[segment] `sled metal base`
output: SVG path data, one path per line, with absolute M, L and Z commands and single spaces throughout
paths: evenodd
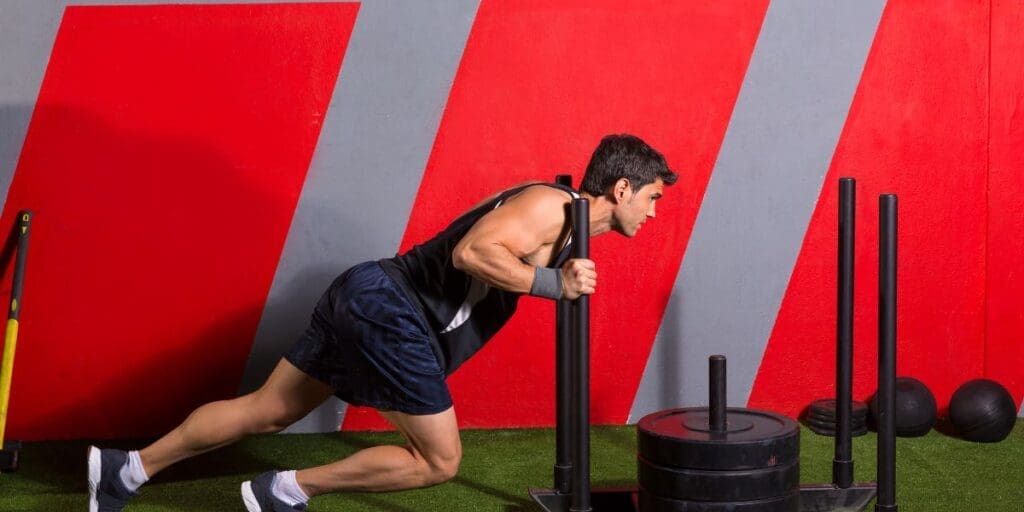
M 848 488 L 842 489 L 830 484 L 804 485 L 800 487 L 800 512 L 860 512 L 866 509 L 876 494 L 876 483 L 858 483 Z
M 591 512 L 632 512 L 638 510 L 636 489 L 629 487 L 621 487 L 623 488 L 593 489 L 591 493 Z M 552 489 L 530 489 L 529 493 L 533 500 L 546 512 L 570 512 L 571 494 L 565 494 Z

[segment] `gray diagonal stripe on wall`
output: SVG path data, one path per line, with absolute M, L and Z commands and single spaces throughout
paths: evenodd
M 884 0 L 812 2 L 775 0 L 770 4 L 686 252 L 628 419 L 630 423 L 655 410 L 708 403 L 708 350 L 728 357 L 728 403 L 735 405 L 746 404 L 842 128 L 884 7 Z
M 63 15 L 64 2 L 42 1 L 5 1 L 0 4 L 0 203 L 5 203 L 24 141 L 59 25 Z
M 264 310 L 241 384 L 241 392 L 253 390 L 265 380 L 281 356 L 307 326 L 314 304 L 336 275 L 357 262 L 394 255 L 401 241 L 410 213 L 479 1 L 422 2 L 417 0 L 375 0 L 362 3 L 325 122 Z M 289 433 L 336 431 L 346 411 L 344 403 L 333 398 L 288 429 Z

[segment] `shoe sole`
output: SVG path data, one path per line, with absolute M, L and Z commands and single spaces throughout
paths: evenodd
M 97 491 L 101 477 L 101 451 L 94 446 L 90 446 L 88 450 L 88 472 L 89 502 L 89 512 L 98 512 L 98 508 Z
M 244 505 L 248 512 L 263 512 L 252 490 L 251 481 L 246 481 L 241 484 L 241 493 Z

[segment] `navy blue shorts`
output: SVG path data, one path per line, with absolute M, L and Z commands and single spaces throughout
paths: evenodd
M 412 414 L 432 414 L 445 411 L 453 405 L 443 372 L 433 351 L 427 322 L 413 305 L 404 291 L 387 275 L 375 260 L 354 266 L 337 278 L 323 295 L 314 309 L 310 326 L 284 357 L 297 368 L 332 387 L 339 398 L 350 404 Z

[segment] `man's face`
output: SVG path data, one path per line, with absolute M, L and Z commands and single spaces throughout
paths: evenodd
M 642 224 L 650 218 L 654 218 L 656 201 L 662 197 L 664 186 L 663 180 L 659 178 L 654 182 L 646 185 L 635 191 L 627 184 L 624 192 L 617 202 L 613 215 L 613 229 L 628 237 L 635 236 Z

